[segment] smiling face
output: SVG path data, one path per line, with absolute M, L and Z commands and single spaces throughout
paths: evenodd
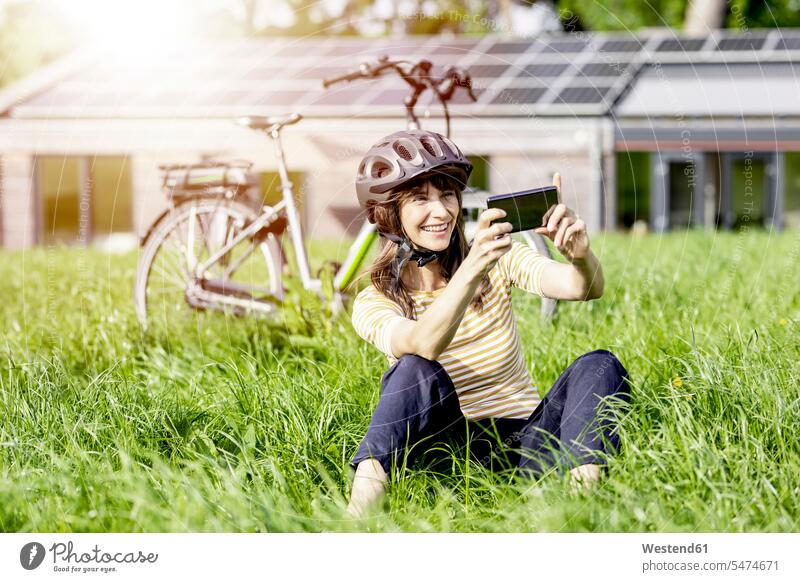
M 406 193 L 400 207 L 400 218 L 404 231 L 414 246 L 434 251 L 441 251 L 448 248 L 460 209 L 460 202 L 456 191 L 448 188 L 443 191 L 438 188 L 428 180 L 420 186 Z

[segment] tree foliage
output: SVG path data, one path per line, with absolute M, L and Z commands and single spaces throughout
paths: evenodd
M 688 0 L 593 0 L 589 2 L 582 0 L 560 0 L 558 6 L 562 22 L 573 22 L 580 28 L 588 30 L 610 30 L 633 31 L 646 27 L 668 27 L 677 30 L 681 29 L 685 18 Z M 726 12 L 724 20 L 726 28 L 741 29 L 787 27 L 800 26 L 800 2 L 796 0 L 734 0 L 726 4 Z
M 726 24 L 727 28 L 760 28 L 793 27 L 800 26 L 800 1 L 796 0 L 733 0 L 729 6 Z
M 504 30 L 496 20 L 504 3 L 532 4 L 537 0 L 410 0 L 406 2 L 382 3 L 375 0 L 349 0 L 338 7 L 323 0 L 284 0 L 295 16 L 292 26 L 260 25 L 253 20 L 258 7 L 273 9 L 267 0 L 231 0 L 230 4 L 218 4 L 203 17 L 208 21 L 202 34 L 252 36 L 294 35 L 307 37 L 325 35 L 360 35 L 368 29 L 373 36 L 394 33 L 412 35 L 448 32 L 463 35 L 477 35 Z M 64 54 L 82 42 L 75 31 L 70 29 L 59 4 L 51 0 L 7 0 L 0 8 L 0 86 L 6 85 Z M 610 30 L 635 31 L 645 27 L 666 27 L 681 30 L 689 0 L 559 0 L 556 7 L 566 30 Z M 743 30 L 758 28 L 800 27 L 800 0 L 732 0 L 726 3 L 724 22 L 728 28 Z
M 64 25 L 65 19 L 58 6 L 49 0 L 32 0 L 22 1 L 18 0 L 6 3 L 0 15 L 0 86 L 4 86 L 63 55 L 79 44 L 76 34 Z

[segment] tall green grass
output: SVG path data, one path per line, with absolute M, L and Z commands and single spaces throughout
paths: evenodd
M 800 420 L 800 233 L 686 233 L 640 238 L 599 234 L 592 243 L 604 266 L 607 284 L 603 299 L 587 304 L 562 304 L 555 323 L 540 322 L 537 299 L 515 291 L 514 299 L 523 348 L 536 383 L 545 391 L 574 358 L 597 347 L 614 350 L 631 373 L 633 402 L 621 425 L 623 449 L 602 486 L 589 493 L 573 493 L 557 475 L 537 481 L 511 480 L 457 456 L 445 474 L 418 467 L 392 485 L 387 512 L 360 523 L 346 519 L 342 511 L 352 478 L 347 463 L 365 432 L 387 360 L 353 333 L 348 317 L 330 318 L 321 305 L 295 289 L 283 314 L 270 322 L 201 313 L 179 329 L 142 334 L 131 306 L 136 253 L 117 258 L 86 250 L 43 248 L 0 255 L 2 337 L 0 351 L 0 530 L 7 531 L 778 531 L 799 530 Z M 311 253 L 314 264 L 347 251 L 344 245 L 318 244 Z

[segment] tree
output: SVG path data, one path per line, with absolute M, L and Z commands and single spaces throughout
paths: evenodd
M 725 0 L 693 0 L 688 3 L 684 25 L 684 31 L 689 34 L 694 34 L 701 35 L 706 33 L 710 30 L 718 29 L 722 27 L 727 10 L 727 4 Z
M 66 20 L 58 5 L 48 0 L 29 0 L 25 1 L 15 0 L 4 5 L 0 19 L 0 80 L 0 86 L 4 86 L 67 53 L 78 45 L 79 41 L 76 34 L 63 24 Z
M 796 0 L 773 0 L 768 2 L 764 0 L 734 0 L 730 3 L 726 18 L 726 27 L 740 29 L 751 28 L 800 27 L 800 11 Z
M 687 32 L 705 34 L 709 28 L 724 27 L 739 29 L 788 27 L 800 26 L 800 14 L 796 0 L 733 0 L 729 2 L 722 0 L 705 0 L 693 1 L 695 13 L 688 9 L 690 3 L 686 0 L 649 0 L 645 3 L 638 0 L 594 0 L 590 2 L 583 0 L 559 0 L 558 7 L 562 22 L 571 21 L 581 28 L 592 30 L 614 30 L 635 31 L 644 27 L 667 27 L 677 30 L 683 29 L 685 23 Z M 695 23 L 706 19 L 710 26 Z
M 562 0 L 557 3 L 562 21 L 571 20 L 578 21 L 580 27 L 589 30 L 614 30 L 633 31 L 645 27 L 667 27 L 680 28 L 683 21 L 686 0 L 649 0 L 645 2 L 638 0 L 608 0 L 587 2 L 583 0 Z

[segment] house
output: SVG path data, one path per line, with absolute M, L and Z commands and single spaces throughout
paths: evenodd
M 261 38 L 187 45 L 134 58 L 89 50 L 77 52 L 0 92 L 0 238 L 5 248 L 23 248 L 38 244 L 103 242 L 121 236 L 141 236 L 166 205 L 159 165 L 217 159 L 252 159 L 269 203 L 278 198 L 277 162 L 270 138 L 235 124 L 236 116 L 302 113 L 304 120 L 283 130 L 285 151 L 302 215 L 305 236 L 331 240 L 355 233 L 361 220 L 352 183 L 360 156 L 379 137 L 405 127 L 403 100 L 408 87 L 396 76 L 323 87 L 322 79 L 354 70 L 360 62 L 386 55 L 411 61 L 430 59 L 436 73 L 453 64 L 470 72 L 477 101 L 473 103 L 461 89 L 452 105 L 452 137 L 475 162 L 474 186 L 498 193 L 549 184 L 554 171 L 562 173 L 564 201 L 586 220 L 590 230 L 629 228 L 639 221 L 658 231 L 685 227 L 800 226 L 800 80 L 800 30 L 719 31 L 705 37 L 684 37 L 662 29 L 639 34 L 601 33 L 550 34 L 529 40 L 504 37 L 416 37 L 395 39 L 319 38 L 313 39 Z M 416 108 L 424 127 L 445 132 L 441 107 L 424 96 Z

